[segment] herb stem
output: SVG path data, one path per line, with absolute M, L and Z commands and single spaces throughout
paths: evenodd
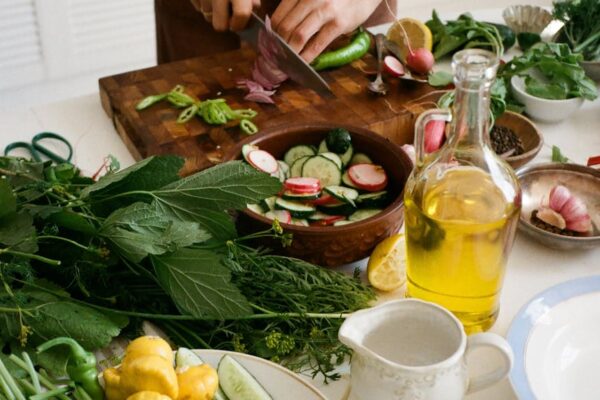
M 48 389 L 52 390 L 57 388 L 57 386 L 53 384 L 50 380 L 40 373 L 38 376 L 40 382 Z M 12 362 L 27 372 L 27 366 L 25 362 L 15 355 L 11 354 L 9 358 Z M 67 396 L 63 395 L 59 395 L 58 398 L 62 400 L 71 400 Z
M 0 254 L 9 254 L 30 259 L 36 260 L 52 266 L 60 266 L 62 261 L 47 258 L 45 257 L 34 254 L 21 252 L 19 251 L 11 250 L 8 248 L 0 249 Z
M 49 239 L 66 242 L 85 251 L 96 254 L 98 253 L 98 251 L 90 248 L 79 243 L 73 240 L 67 238 L 51 235 L 41 235 L 43 236 L 38 236 L 37 239 Z
M 26 352 L 22 352 L 22 357 L 25 362 L 27 366 L 27 371 L 31 379 L 34 388 L 36 393 L 42 392 L 41 391 L 41 387 L 38 376 L 37 372 L 35 370 L 34 366 L 28 353 Z
M 177 327 L 185 332 L 190 336 L 199 342 L 203 347 L 207 349 L 211 349 L 211 346 L 203 339 L 190 329 L 183 324 L 179 322 L 173 322 L 173 325 L 177 326 Z

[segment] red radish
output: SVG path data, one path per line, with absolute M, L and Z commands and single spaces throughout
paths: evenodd
M 263 150 L 254 150 L 249 152 L 247 156 L 247 160 L 252 166 L 260 171 L 270 174 L 274 173 L 278 170 L 279 166 L 276 159 L 272 155 L 267 152 Z
M 294 178 L 289 178 L 284 182 L 284 186 L 289 190 L 298 193 L 312 193 L 320 191 L 321 187 L 319 179 L 307 177 L 296 177 Z
M 410 70 L 420 74 L 425 74 L 429 73 L 432 69 L 435 63 L 435 59 L 431 51 L 424 48 L 420 48 L 415 50 L 409 49 L 409 52 L 406 58 L 406 64 Z
M 370 164 L 356 164 L 348 169 L 348 175 L 353 183 L 360 189 L 371 191 L 378 191 L 383 190 L 386 186 L 388 181 L 386 172 L 381 166 Z
M 395 77 L 399 77 L 404 75 L 405 71 L 404 67 L 400 61 L 396 58 L 388 55 L 384 59 L 384 66 L 386 71 L 391 75 Z
M 425 127 L 424 148 L 426 153 L 430 153 L 438 150 L 443 144 L 445 140 L 445 121 L 437 120 L 432 120 L 427 123 Z
M 593 156 L 595 157 L 590 157 L 587 162 L 587 166 L 589 167 L 593 166 L 598 165 L 600 164 L 600 156 Z
M 310 224 L 312 226 L 328 226 L 332 225 L 336 222 L 339 221 L 344 220 L 347 218 L 344 216 L 330 216 L 321 220 L 315 221 Z
M 292 218 L 290 212 L 286 210 L 272 210 L 274 211 L 270 211 L 265 214 L 266 217 L 272 220 L 277 219 L 279 222 L 288 224 L 291 223 Z
M 327 205 L 334 204 L 338 202 L 338 200 L 334 197 L 328 194 L 324 194 L 317 199 L 310 201 L 311 204 L 316 205 Z

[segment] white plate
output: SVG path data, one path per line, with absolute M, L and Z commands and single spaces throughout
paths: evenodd
M 274 400 L 327 400 L 327 398 L 322 394 L 311 384 L 293 372 L 275 363 L 253 356 L 241 353 L 217 350 L 194 350 L 205 362 L 216 368 L 222 356 L 227 354 L 231 356 L 248 370 L 270 394 Z
M 511 383 L 520 400 L 548 400 L 571 399 L 584 400 L 599 399 L 600 381 L 598 373 L 600 369 L 600 276 L 592 276 L 566 282 L 553 287 L 536 296 L 522 308 L 513 321 L 507 336 L 515 354 L 515 364 L 510 376 Z

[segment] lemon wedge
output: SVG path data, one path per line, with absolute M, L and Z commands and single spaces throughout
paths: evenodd
M 367 270 L 367 275 L 369 283 L 375 288 L 382 291 L 392 291 L 401 287 L 406 282 L 406 262 L 404 240 L 404 234 L 396 234 L 386 239 L 377 245 L 369 260 Z
M 387 37 L 389 40 L 394 42 L 399 46 L 402 59 L 401 61 L 405 62 L 409 51 L 407 41 L 413 50 L 420 48 L 424 48 L 430 51 L 432 50 L 432 34 L 429 28 L 422 22 L 413 18 L 403 18 L 392 24 L 387 33 Z

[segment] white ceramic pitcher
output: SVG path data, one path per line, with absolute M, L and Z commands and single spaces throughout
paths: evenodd
M 513 362 L 512 350 L 506 341 L 498 335 L 490 333 L 477 334 L 467 337 L 459 320 L 447 310 L 435 304 L 415 299 L 404 299 L 389 302 L 379 306 L 354 313 L 343 324 L 339 332 L 339 340 L 354 350 L 351 366 L 351 392 L 349 400 L 370 400 L 375 399 L 398 400 L 462 400 L 466 394 L 480 390 L 501 380 L 509 373 Z M 466 353 L 480 346 L 492 347 L 502 355 L 502 366 L 492 372 L 469 379 L 466 363 Z

